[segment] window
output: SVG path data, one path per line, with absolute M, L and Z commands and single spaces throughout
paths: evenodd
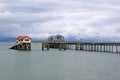
M 25 39 L 25 41 L 29 41 L 29 39 Z

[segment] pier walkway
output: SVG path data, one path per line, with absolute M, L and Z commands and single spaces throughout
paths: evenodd
M 89 51 L 93 51 L 96 52 L 94 51 L 99 52 L 107 52 L 116 53 L 120 53 L 120 42 L 42 42 L 42 50 L 46 50 L 44 49 L 49 50 L 51 48 L 56 49 L 63 50 L 61 49 L 65 50 L 69 49 L 74 50 Z

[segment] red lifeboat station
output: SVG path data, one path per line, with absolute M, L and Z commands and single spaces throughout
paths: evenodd
M 20 36 L 16 38 L 16 42 L 14 46 L 9 49 L 22 50 L 31 50 L 31 38 L 27 36 Z
M 22 43 L 31 43 L 31 38 L 27 36 L 18 36 L 20 37 L 16 38 L 16 45 Z

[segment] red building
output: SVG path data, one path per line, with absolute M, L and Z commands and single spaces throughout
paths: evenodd
M 27 36 L 18 36 L 20 37 L 16 38 L 16 44 L 23 43 L 31 43 L 31 38 Z

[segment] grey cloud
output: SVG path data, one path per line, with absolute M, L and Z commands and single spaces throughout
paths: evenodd
M 120 20 L 119 12 L 120 8 L 119 4 L 118 6 L 119 1 L 115 0 L 68 0 L 70 1 L 64 0 L 51 0 L 53 1 L 45 0 L 21 0 L 15 1 L 17 0 L 11 0 L 11 2 L 7 0 L 3 0 L 5 1 L 0 2 L 4 6 L 0 6 L 0 8 L 3 8 L 1 12 L 0 10 L 0 34 L 4 35 L 5 36 L 15 36 L 23 34 L 28 35 L 35 38 L 45 38 L 53 34 L 62 34 L 66 37 L 68 38 L 72 36 L 76 37 L 79 41 L 80 38 L 101 38 L 105 39 L 107 38 L 111 39 L 113 38 L 120 39 L 119 36 L 120 33 L 118 28 L 120 24 L 119 22 Z
M 9 3 L 5 5 L 8 5 L 8 8 L 7 6 L 8 11 L 13 12 L 26 12 L 30 13 L 28 12 L 33 13 L 35 13 L 42 12 L 40 13 L 45 12 L 50 12 L 56 9 L 56 8 L 58 4 L 48 3 L 39 3 L 35 4 L 29 3 L 11 3 L 13 4 Z
M 25 23 L 27 24 L 30 23 L 28 24 L 40 22 L 45 22 L 53 20 L 61 19 L 62 17 L 63 16 L 58 16 L 47 14 L 33 13 L 27 14 L 29 13 L 15 13 L 5 12 L 0 14 L 3 14 L 1 15 L 0 16 L 1 16 L 0 21 L 0 23 L 19 23 L 17 24 Z

